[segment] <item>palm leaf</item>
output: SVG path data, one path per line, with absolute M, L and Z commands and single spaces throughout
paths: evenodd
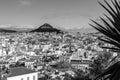
M 109 14 L 111 16 L 109 16 L 105 14 L 103 15 L 107 18 L 106 19 L 101 17 L 100 18 L 100 19 L 103 23 L 104 25 L 101 24 L 93 20 L 91 20 L 95 25 L 90 24 L 90 26 L 91 26 L 106 36 L 106 37 L 101 38 L 99 39 L 114 46 L 116 47 L 102 47 L 108 49 L 110 49 L 111 50 L 120 52 L 120 0 L 111 0 L 112 5 L 111 5 L 105 0 L 104 1 L 106 5 L 106 6 L 101 3 L 102 2 L 98 2 Z M 106 75 L 108 76 L 104 79 L 115 80 L 116 80 L 120 79 L 120 75 L 119 77 L 120 71 L 120 62 L 118 62 L 114 64 L 106 69 L 102 74 L 98 75 L 95 79 L 96 80 L 102 77 L 105 77 Z M 105 20 L 107 19 L 107 21 Z
M 120 62 L 118 62 L 115 69 L 111 74 L 110 80 L 111 79 L 112 80 L 116 80 L 117 75 L 120 75 L 118 74 L 120 69 L 119 70 L 120 66 Z M 117 80 L 119 79 L 118 77 Z
M 120 67 L 120 62 L 118 62 L 114 64 L 107 68 L 102 74 L 98 75 L 94 80 L 97 80 L 98 78 L 102 77 L 102 76 L 109 75 L 109 74 L 112 74 L 111 76 L 115 74 L 116 69 L 118 69 L 118 67 Z M 113 74 L 112 73 L 113 73 Z
M 100 5 L 110 14 L 112 18 L 109 17 L 105 14 L 104 14 L 109 21 L 110 21 L 112 25 L 109 24 L 109 22 L 107 22 L 104 18 L 100 17 L 100 18 L 104 24 L 104 26 L 93 20 L 90 20 L 98 26 L 91 25 L 90 23 L 90 25 L 96 29 L 100 32 L 104 34 L 104 35 L 108 37 L 109 38 L 102 40 L 104 41 L 111 44 L 117 46 L 115 47 L 120 48 L 120 36 L 119 38 L 120 34 L 120 26 L 119 28 L 120 24 L 120 16 L 117 14 L 120 14 L 120 6 L 118 2 L 116 1 L 118 0 L 115 0 L 113 3 L 113 0 L 111 0 L 114 7 L 113 9 L 111 6 L 112 5 L 108 5 L 110 4 L 105 0 L 104 0 L 106 4 L 108 7 L 108 8 L 103 5 L 103 4 L 99 2 Z M 114 9 L 115 7 L 115 11 Z
M 114 73 L 113 79 L 111 75 L 111 78 L 113 80 L 118 80 L 120 77 L 120 69 L 118 69 L 117 69 L 116 73 Z M 120 68 L 120 66 L 118 67 Z

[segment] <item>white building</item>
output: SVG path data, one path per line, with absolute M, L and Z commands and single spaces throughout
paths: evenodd
M 25 62 L 25 66 L 30 69 L 33 69 L 33 65 L 35 62 L 35 60 L 26 60 Z
M 89 58 L 80 57 L 76 55 L 72 56 L 71 56 L 69 60 L 69 62 L 71 65 L 73 67 L 77 69 L 79 69 L 86 70 L 84 69 L 89 68 L 89 64 L 91 63 L 91 59 Z
M 10 70 L 10 74 L 7 76 L 7 80 L 38 80 L 38 72 L 36 72 L 32 70 L 21 67 L 17 67 L 19 68 L 14 68 Z

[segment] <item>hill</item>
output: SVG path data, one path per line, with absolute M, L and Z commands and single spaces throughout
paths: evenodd
M 11 30 L 3 29 L 1 27 L 0 32 L 10 32 L 8 33 L 17 32 L 15 30 Z
M 49 25 L 51 24 L 46 23 L 36 29 L 29 31 L 32 32 L 55 32 L 60 33 L 63 32 L 59 29 L 55 28 L 52 27 L 54 26 Z

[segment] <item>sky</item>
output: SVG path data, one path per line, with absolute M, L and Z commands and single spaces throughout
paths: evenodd
M 97 1 L 103 2 L 103 0 L 0 0 L 0 26 L 13 25 L 30 25 L 27 27 L 34 27 L 31 25 L 41 25 L 45 23 L 48 23 L 54 26 L 69 29 L 86 28 L 91 27 L 87 24 L 92 22 L 90 20 L 90 19 L 99 20 L 97 19 L 100 15 L 101 17 L 105 11 L 104 10 L 98 3 Z

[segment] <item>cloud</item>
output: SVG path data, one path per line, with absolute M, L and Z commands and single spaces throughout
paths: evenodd
M 31 0 L 18 0 L 19 2 L 19 6 L 28 6 L 32 4 Z

